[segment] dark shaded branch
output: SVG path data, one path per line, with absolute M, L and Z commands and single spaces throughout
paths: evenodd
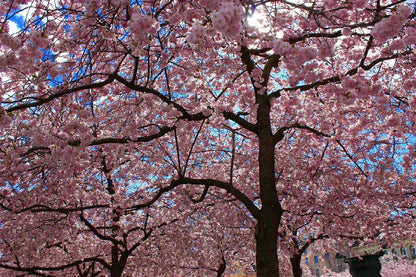
M 173 181 L 172 181 L 170 185 L 166 187 L 160 188 L 158 192 L 148 201 L 144 203 L 134 205 L 126 209 L 126 212 L 129 212 L 134 210 L 138 210 L 143 208 L 148 207 L 157 201 L 163 194 L 172 190 L 181 184 L 178 184 Z
M 127 212 L 144 208 L 149 206 L 156 202 L 164 193 L 171 191 L 180 185 L 204 185 L 208 187 L 212 186 L 224 189 L 231 194 L 243 204 L 250 212 L 254 218 L 258 219 L 260 215 L 260 211 L 254 203 L 242 192 L 233 186 L 229 183 L 217 180 L 211 179 L 198 179 L 186 178 L 184 177 L 177 180 L 172 180 L 169 186 L 160 189 L 153 197 L 153 198 L 146 202 L 141 204 L 134 205 L 126 209 L 126 213 Z
M 242 61 L 246 66 L 248 73 L 251 74 L 255 67 L 255 65 L 253 61 L 250 56 L 251 52 L 252 54 L 254 50 L 250 50 L 245 46 L 241 46 L 240 50 L 241 54 L 241 59 Z
M 315 238 L 315 236 L 311 238 L 300 247 L 298 251 L 301 253 L 304 253 L 310 245 L 316 241 L 328 238 L 330 237 L 326 234 L 325 234 L 322 233 L 317 236 Z
M 293 44 L 300 41 L 303 41 L 309 38 L 334 38 L 342 36 L 342 32 L 340 30 L 333 33 L 311 33 L 307 34 L 297 37 L 289 38 L 289 43 Z
M 326 78 L 322 80 L 315 82 L 309 84 L 292 87 L 287 88 L 283 88 L 274 92 L 268 95 L 271 97 L 277 98 L 281 96 L 281 92 L 284 91 L 295 91 L 297 90 L 304 91 L 321 86 L 331 83 L 336 83 L 341 81 L 341 80 L 340 76 L 335 76 L 327 78 Z
M 257 134 L 258 130 L 257 126 L 256 125 L 249 122 L 243 118 L 231 112 L 226 111 L 222 112 L 222 113 L 225 118 L 233 121 L 238 124 L 242 127 L 256 134 Z
M 394 59 L 412 54 L 413 52 L 412 50 L 408 50 L 403 52 L 394 54 L 394 55 L 387 57 L 381 57 L 374 60 L 370 63 L 367 66 L 363 64 L 361 67 L 365 70 L 369 70 L 375 66 L 376 65 L 382 62 Z M 352 75 L 353 74 L 347 73 L 348 75 Z M 354 72 L 355 74 L 355 71 Z
M 262 78 L 263 80 L 262 85 L 263 87 L 267 87 L 271 71 L 273 68 L 277 67 L 281 56 L 277 54 L 274 54 L 269 57 L 265 66 L 264 67 L 262 74 Z
M 20 155 L 20 157 L 24 157 L 31 154 L 31 153 L 39 151 L 44 151 L 48 153 L 50 153 L 51 152 L 49 147 L 41 146 L 34 146 L 29 149 L 24 153 Z
M 111 207 L 107 204 L 97 205 L 84 206 L 80 207 L 57 208 L 53 208 L 43 204 L 36 204 L 31 206 L 30 206 L 14 212 L 17 213 L 22 213 L 28 211 L 35 212 L 33 213 L 40 212 L 53 212 L 67 214 L 73 212 L 77 212 L 92 209 L 103 208 L 107 208 Z M 8 210 L 12 211 L 11 209 Z
M 361 167 L 354 159 L 353 157 L 347 150 L 341 142 L 340 140 L 336 140 L 336 141 L 340 146 L 349 159 L 353 162 L 360 171 L 365 177 L 369 177 L 368 176 Z
M 172 183 L 176 183 L 177 185 L 184 184 L 190 184 L 199 185 L 212 186 L 224 189 L 231 194 L 241 202 L 250 212 L 254 218 L 258 219 L 260 215 L 260 211 L 254 203 L 242 192 L 238 189 L 233 186 L 229 183 L 217 180 L 211 179 L 200 179 L 184 178 L 180 178 L 182 179 L 172 181 Z
M 309 84 L 301 85 L 293 87 L 283 88 L 273 92 L 273 93 L 269 94 L 269 97 L 277 98 L 281 96 L 281 91 L 295 91 L 297 90 L 304 91 L 315 88 L 332 83 L 339 83 L 341 80 L 341 75 L 329 77 L 319 81 L 314 82 Z M 364 64 L 363 60 L 361 60 L 360 65 L 357 67 L 349 70 L 344 76 L 351 76 L 357 74 L 359 67 L 367 71 L 371 69 L 380 63 L 390 60 L 398 58 L 404 56 L 414 53 L 410 50 L 408 50 L 403 52 L 399 53 L 386 57 L 381 57 L 374 60 L 367 65 Z
M 108 269 L 111 269 L 111 266 L 102 259 L 97 257 L 91 257 L 89 258 L 85 258 L 81 260 L 79 260 L 63 265 L 47 267 L 33 266 L 35 267 L 25 267 L 17 266 L 1 263 L 0 264 L 0 268 L 23 272 L 33 273 L 37 271 L 61 271 L 78 265 L 83 263 L 90 262 L 97 262 L 101 264 Z
M 329 138 L 330 137 L 332 136 L 327 134 L 326 134 L 313 128 L 306 125 L 302 125 L 298 123 L 296 123 L 292 125 L 291 128 L 305 129 L 317 135 Z
M 274 141 L 275 144 L 282 140 L 284 137 L 284 132 L 289 128 L 285 127 L 280 127 L 282 128 L 279 128 L 277 132 L 273 135 Z
M 113 138 L 113 137 L 97 139 L 92 140 L 88 145 L 89 146 L 93 146 L 105 144 L 125 144 L 131 142 L 148 142 L 163 136 L 168 133 L 176 129 L 176 126 L 168 127 L 169 126 L 164 126 L 159 128 L 159 132 L 158 132 L 154 134 L 135 138 L 126 137 L 120 138 Z M 68 145 L 73 146 L 80 146 L 81 144 L 81 140 L 77 139 L 79 140 L 70 140 L 68 141 Z
M 325 153 L 329 145 L 329 142 L 327 142 L 321 155 L 320 160 L 321 161 L 322 161 L 325 155 Z M 316 176 L 317 176 L 319 168 L 319 166 L 318 166 L 315 171 L 312 177 L 313 180 Z
M 174 133 L 175 145 L 177 160 L 178 174 L 179 176 L 183 176 L 184 175 L 184 171 L 182 171 L 181 158 L 178 139 L 177 132 L 175 128 Z
M 80 86 L 68 89 L 65 89 L 57 93 L 51 95 L 45 98 L 38 99 L 37 101 L 29 103 L 25 103 L 21 104 L 8 108 L 5 110 L 7 113 L 12 112 L 17 110 L 21 110 L 33 107 L 37 107 L 49 102 L 50 102 L 60 97 L 79 91 L 97 88 L 102 87 L 113 82 L 115 77 L 111 76 L 106 79 L 106 80 L 99 82 Z
M 203 126 L 205 122 L 205 120 L 204 119 L 201 123 L 200 127 L 199 127 L 197 132 L 192 143 L 187 156 L 183 169 L 183 173 L 182 171 L 181 174 L 185 175 L 187 170 L 191 155 L 193 150 L 195 146 L 199 136 L 202 130 Z M 176 135 L 176 132 L 175 133 Z
M 227 264 L 225 260 L 224 256 L 222 256 L 222 259 L 220 264 L 217 270 L 217 277 L 222 277 L 224 272 L 225 272 Z
M 122 243 L 114 238 L 110 236 L 107 236 L 102 234 L 84 217 L 82 213 L 79 216 L 79 217 L 84 224 L 99 238 L 103 240 L 111 241 L 113 244 L 117 245 L 121 245 Z
M 260 55 L 265 53 L 273 49 L 271 48 L 266 47 L 268 48 L 254 49 L 247 49 L 248 54 L 253 55 Z
M 122 76 L 118 75 L 113 76 L 116 80 L 132 90 L 150 94 L 154 95 L 160 99 L 163 102 L 169 105 L 173 105 L 173 107 L 183 114 L 182 115 L 182 116 L 177 119 L 185 119 L 191 121 L 197 121 L 205 119 L 210 117 L 205 115 L 201 112 L 195 114 L 191 114 L 183 107 L 179 104 L 175 102 L 168 97 L 164 95 L 160 92 L 159 91 L 152 88 L 136 85 L 125 79 Z
M 274 135 L 273 135 L 275 143 L 276 143 L 283 139 L 284 137 L 284 132 L 289 129 L 293 128 L 302 129 L 308 130 L 308 131 L 320 136 L 327 137 L 331 137 L 331 135 L 326 134 L 313 128 L 306 125 L 302 125 L 297 122 L 296 123 L 291 125 L 291 126 L 286 127 L 282 127 L 278 129 Z
M 209 190 L 209 186 L 205 186 L 203 191 L 201 195 L 196 199 L 192 198 L 192 196 L 190 195 L 188 196 L 190 200 L 194 203 L 198 203 L 202 202 L 205 198 Z

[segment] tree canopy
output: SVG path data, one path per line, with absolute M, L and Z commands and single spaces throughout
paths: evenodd
M 414 232 L 416 129 L 415 125 L 416 85 L 414 46 L 416 42 L 415 2 L 400 0 L 291 1 L 215 0 L 92 0 L 86 1 L 48 0 L 5 1 L 1 6 L 0 49 L 0 272 L 2 276 L 13 276 L 18 272 L 32 276 L 178 276 L 225 275 L 236 269 L 262 277 L 279 276 L 284 255 L 294 264 L 301 263 L 299 257 L 315 240 L 331 238 L 340 244 L 346 240 L 368 241 L 382 236 L 385 242 Z M 299 274 L 299 267 L 293 267 L 293 274 Z

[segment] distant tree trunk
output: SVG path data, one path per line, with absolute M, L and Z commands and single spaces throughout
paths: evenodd
M 217 277 L 222 277 L 223 273 L 225 272 L 227 263 L 226 262 L 224 256 L 222 256 L 222 260 L 217 270 Z
M 301 261 L 302 255 L 300 254 L 294 254 L 290 259 L 291 264 L 292 268 L 292 272 L 294 277 L 301 277 L 302 275 Z
M 258 95 L 257 125 L 258 129 L 259 149 L 259 171 L 260 195 L 262 206 L 259 219 L 257 223 L 255 232 L 256 242 L 256 251 L 257 277 L 279 277 L 279 266 L 277 252 L 277 244 L 278 230 L 281 218 L 283 212 L 277 194 L 275 174 L 275 139 L 272 132 L 270 121 L 270 103 L 268 97 L 263 95 Z
M 380 272 L 381 268 L 381 264 L 379 260 L 379 257 L 383 255 L 383 251 L 379 253 L 374 255 L 363 256 L 358 258 L 352 258 L 346 259 L 346 260 L 349 265 L 349 270 L 352 275 L 352 277 L 381 277 Z

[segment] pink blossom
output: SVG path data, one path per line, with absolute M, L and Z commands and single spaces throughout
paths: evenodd
M 407 19 L 411 12 L 411 8 L 407 6 L 402 6 L 398 8 L 397 12 L 389 17 L 384 18 L 379 22 L 375 24 L 372 30 L 372 35 L 378 40 L 383 42 L 390 38 L 392 38 L 397 35 L 402 28 Z
M 138 41 L 145 41 L 148 39 L 148 35 L 153 34 L 157 31 L 157 20 L 155 19 L 150 15 L 143 14 L 137 9 L 135 9 L 131 19 L 128 24 L 130 32 L 132 33 L 134 39 Z
M 242 24 L 244 12 L 241 6 L 234 3 L 235 2 L 228 1 L 226 2 L 222 2 L 218 10 L 213 12 L 212 12 L 211 16 L 214 28 L 218 31 L 222 33 L 226 38 L 235 38 L 239 36 L 242 30 Z
M 289 43 L 280 39 L 275 39 L 277 40 L 272 41 L 272 45 L 273 51 L 277 54 L 284 56 L 294 50 L 292 45 Z
M 187 36 L 187 42 L 191 44 L 196 45 L 202 44 L 205 40 L 205 31 L 203 26 L 199 23 L 194 23 L 190 29 Z

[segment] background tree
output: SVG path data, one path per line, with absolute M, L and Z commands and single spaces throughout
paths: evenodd
M 303 211 L 298 204 L 306 194 L 317 191 L 308 203 L 320 213 L 330 194 L 331 211 L 357 206 L 368 214 L 375 207 L 381 211 L 372 218 L 374 229 L 363 230 L 357 225 L 358 234 L 383 230 L 383 220 L 405 195 L 408 203 L 414 201 L 414 121 L 415 87 L 413 46 L 416 41 L 414 4 L 403 1 L 195 1 L 57 1 L 15 1 L 2 6 L 1 53 L 1 175 L 2 227 L 15 220 L 15 226 L 45 225 L 42 216 L 54 216 L 64 209 L 82 225 L 91 236 L 112 243 L 111 261 L 119 261 L 124 250 L 114 245 L 124 244 L 119 222 L 132 213 L 142 220 L 127 219 L 138 235 L 133 241 L 143 240 L 149 231 L 148 219 L 152 218 L 153 228 L 163 225 L 186 227 L 185 220 L 200 205 L 217 202 L 223 214 L 218 223 L 239 228 L 238 236 L 255 238 L 256 271 L 258 276 L 279 276 L 278 235 L 290 221 L 284 219 L 288 210 Z M 34 264 L 45 262 L 31 258 L 34 252 L 26 249 L 23 263 L 10 251 L 2 255 L 2 267 L 8 269 L 31 268 L 40 274 L 45 274 Z M 223 250 L 228 248 L 241 254 L 246 250 L 228 238 L 223 242 L 228 245 L 216 253 L 216 261 L 200 268 L 218 268 L 223 264 L 233 264 Z M 264 20 L 255 27 L 247 23 L 250 16 L 260 16 Z M 124 266 L 126 274 L 137 274 L 134 262 Z M 6 240 L 2 240 L 3 249 L 7 248 L 12 232 L 5 232 Z M 64 262 L 49 259 L 47 266 L 52 267 Z M 199 228 L 215 229 L 196 219 Z M 284 195 L 299 196 L 286 204 Z M 101 220 L 109 233 L 100 234 Z M 111 270 L 115 277 L 122 274 L 121 268 Z M 108 268 L 108 261 L 102 260 L 100 266 Z M 205 218 L 215 222 L 215 214 Z M 206 245 L 201 236 L 201 251 Z M 95 258 L 98 250 L 89 249 Z M 387 201 L 392 194 L 398 197 Z

